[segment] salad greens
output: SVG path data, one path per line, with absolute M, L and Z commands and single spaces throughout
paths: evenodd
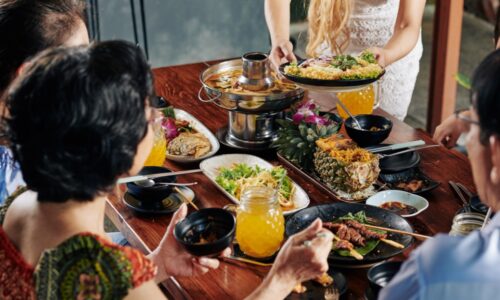
M 269 170 L 256 165 L 254 166 L 250 166 L 244 163 L 239 163 L 230 168 L 220 168 L 219 173 L 215 180 L 222 188 L 232 195 L 236 197 L 238 188 L 240 188 L 242 183 L 242 179 L 249 179 L 258 176 L 263 172 L 270 172 L 272 178 L 275 182 L 275 186 L 279 187 L 279 192 L 280 196 L 286 199 L 290 199 L 293 191 L 293 183 L 287 175 L 286 170 L 280 166 L 274 167 Z

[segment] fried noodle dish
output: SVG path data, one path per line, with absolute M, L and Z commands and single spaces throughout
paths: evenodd
M 292 63 L 284 68 L 285 74 L 295 76 L 313 79 L 324 80 L 357 80 L 377 78 L 382 74 L 384 70 L 377 62 L 373 53 L 365 51 L 356 57 L 350 55 L 328 56 L 323 56 L 316 58 L 311 58 L 306 60 L 299 64 L 295 63 Z

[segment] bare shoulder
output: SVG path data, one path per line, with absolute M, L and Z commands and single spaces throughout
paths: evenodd
M 37 195 L 35 192 L 27 190 L 15 198 L 12 202 L 7 209 L 4 220 L 2 226 L 5 232 L 7 232 L 10 237 L 15 238 L 11 235 L 21 231 L 22 231 L 22 226 L 27 222 L 25 221 L 30 219 L 28 217 L 33 214 L 33 210 L 36 206 L 37 202 Z

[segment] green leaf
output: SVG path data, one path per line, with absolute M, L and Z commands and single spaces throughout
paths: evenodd
M 471 89 L 471 82 L 469 77 L 462 73 L 457 73 L 455 76 L 455 78 L 458 84 L 465 88 L 469 90 Z
M 173 106 L 169 106 L 165 108 L 162 111 L 162 112 L 166 119 L 167 118 L 171 118 L 176 119 L 175 112 Z
M 357 252 L 364 256 L 368 254 L 375 249 L 380 242 L 380 240 L 376 239 L 378 240 L 367 240 L 364 247 L 358 247 L 354 248 Z M 351 251 L 342 249 L 339 249 L 335 250 L 336 253 L 342 256 L 351 256 L 350 252 Z

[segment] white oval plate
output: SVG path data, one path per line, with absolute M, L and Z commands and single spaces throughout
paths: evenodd
M 229 168 L 238 163 L 244 163 L 250 166 L 258 165 L 263 168 L 273 168 L 272 164 L 256 156 L 245 154 L 224 154 L 207 159 L 201 162 L 200 167 L 204 174 L 206 176 L 232 201 L 237 204 L 239 204 L 239 200 L 222 188 L 214 179 L 219 175 L 219 169 L 222 167 Z M 292 181 L 295 187 L 295 191 L 292 199 L 296 208 L 292 210 L 284 211 L 284 215 L 289 215 L 309 206 L 310 200 L 307 194 L 299 185 Z
M 168 150 L 165 158 L 174 161 L 184 163 L 197 162 L 210 157 L 214 155 L 219 150 L 220 146 L 219 142 L 215 136 L 203 123 L 187 112 L 181 109 L 174 108 L 175 115 L 177 119 L 184 120 L 188 121 L 192 127 L 205 136 L 209 141 L 211 145 L 211 150 L 206 154 L 200 157 L 196 158 L 193 156 L 189 156 L 173 155 L 168 153 Z
M 366 200 L 366 204 L 379 207 L 384 203 L 397 201 L 407 205 L 411 205 L 417 209 L 415 213 L 407 215 L 402 215 L 402 217 L 412 217 L 417 215 L 429 207 L 429 202 L 424 198 L 418 195 L 398 190 L 385 190 L 387 191 L 382 191 L 370 197 Z

